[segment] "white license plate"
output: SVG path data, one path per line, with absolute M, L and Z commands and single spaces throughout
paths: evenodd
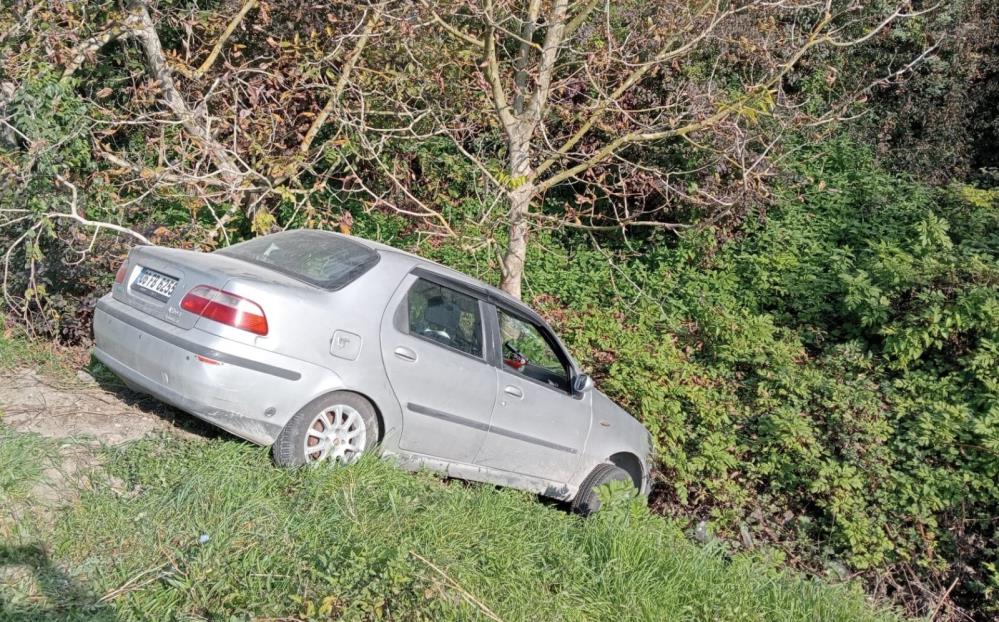
M 177 279 L 154 271 L 147 268 L 143 268 L 139 276 L 137 277 L 132 286 L 142 292 L 163 300 L 169 299 L 173 292 L 177 283 Z

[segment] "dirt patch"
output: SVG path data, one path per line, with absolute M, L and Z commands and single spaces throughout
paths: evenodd
M 39 524 L 50 524 L 54 517 L 51 510 L 74 501 L 82 490 L 88 486 L 102 460 L 101 445 L 112 445 L 139 439 L 151 434 L 172 434 L 186 439 L 218 436 L 220 431 L 187 414 L 114 382 L 99 383 L 82 371 L 71 377 L 53 376 L 28 367 L 0 373 L 0 422 L 17 432 L 34 433 L 58 441 L 49 445 L 49 454 L 43 457 L 44 471 L 29 493 L 30 502 L 18 510 Z
M 107 444 L 115 444 L 140 438 L 154 432 L 167 432 L 190 437 L 213 435 L 211 428 L 192 417 L 146 396 L 132 392 L 123 387 L 101 386 L 85 375 L 66 380 L 50 378 L 32 369 L 21 369 L 5 374 L 0 380 L 0 410 L 4 424 L 18 431 L 36 433 L 46 437 L 91 440 Z

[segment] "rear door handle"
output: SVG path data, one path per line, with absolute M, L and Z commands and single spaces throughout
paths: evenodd
M 408 348 L 401 346 L 395 348 L 394 353 L 396 357 L 409 362 L 416 362 L 418 358 L 416 352 Z
M 518 386 L 508 385 L 504 387 L 504 392 L 512 397 L 519 399 L 522 399 L 524 395 L 522 390 Z

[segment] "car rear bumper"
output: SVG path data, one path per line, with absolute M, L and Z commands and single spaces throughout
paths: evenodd
M 121 303 L 108 295 L 98 301 L 93 322 L 95 341 L 94 356 L 129 384 L 161 400 L 245 439 L 263 445 L 272 444 L 286 423 L 297 410 L 311 399 L 313 387 L 329 383 L 332 372 L 311 364 L 248 345 L 235 342 L 195 329 L 181 329 Z

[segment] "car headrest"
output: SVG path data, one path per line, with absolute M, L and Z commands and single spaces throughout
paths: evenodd
M 454 304 L 444 300 L 443 297 L 436 296 L 429 299 L 424 315 L 424 319 L 428 324 L 443 328 L 451 328 L 457 325 L 458 315 L 458 309 Z

